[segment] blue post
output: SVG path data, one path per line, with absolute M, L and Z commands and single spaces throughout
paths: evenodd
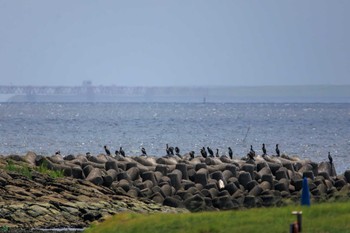
M 308 184 L 307 178 L 305 176 L 303 179 L 302 193 L 301 200 L 301 205 L 303 205 L 310 206 L 311 202 L 310 204 L 310 194 Z

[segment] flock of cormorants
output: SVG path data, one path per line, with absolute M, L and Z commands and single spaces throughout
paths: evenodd
M 215 155 L 213 150 L 209 147 L 201 147 L 200 152 L 201 156 L 205 158 L 210 157 L 220 157 L 219 150 L 220 149 L 216 149 Z M 166 155 L 169 156 L 175 156 L 175 155 L 181 158 L 182 158 L 179 147 L 174 147 L 167 144 L 166 145 Z M 247 158 L 251 159 L 252 160 L 256 160 L 253 158 L 257 155 L 256 154 L 251 144 L 250 149 L 250 150 L 247 154 Z M 121 146 L 118 152 L 118 150 L 115 151 L 115 156 L 119 156 L 120 155 L 124 157 L 125 157 L 125 152 Z M 263 152 L 262 156 L 268 155 L 267 154 L 267 150 L 265 144 L 262 144 L 262 152 Z M 231 148 L 232 147 L 228 147 L 228 154 L 230 159 L 233 159 L 233 152 Z M 277 143 L 276 146 L 275 150 L 276 154 L 275 156 L 279 157 L 280 155 L 279 145 Z M 111 152 L 110 151 L 107 146 L 106 144 L 104 147 L 105 152 L 108 156 L 112 156 Z M 141 149 L 141 156 L 147 156 L 147 154 L 146 150 L 143 146 Z M 192 159 L 195 157 L 195 151 L 191 151 L 188 153 Z
M 201 156 L 205 158 L 210 157 L 220 157 L 219 153 L 219 149 L 216 149 L 216 151 L 215 156 L 213 150 L 209 147 L 204 148 L 206 147 L 203 146 L 200 150 L 200 152 Z M 166 144 L 166 155 L 169 156 L 175 156 L 175 155 L 181 158 L 182 158 L 179 147 L 173 147 Z M 256 154 L 251 144 L 250 149 L 250 150 L 247 154 L 247 159 L 253 160 L 254 162 Z M 125 152 L 122 147 L 120 147 L 118 152 L 118 150 L 115 151 L 115 156 L 119 156 L 119 155 L 124 157 L 126 156 Z M 267 150 L 265 145 L 263 142 L 262 147 L 262 155 L 263 157 L 267 155 Z M 276 154 L 274 156 L 280 157 L 280 153 L 279 144 L 276 144 L 275 150 Z M 231 148 L 232 147 L 228 147 L 228 154 L 230 159 L 233 159 L 233 152 Z M 111 156 L 113 156 L 108 148 L 105 144 L 104 148 L 106 155 Z M 146 150 L 143 146 L 141 149 L 141 156 L 147 156 L 147 154 Z M 333 159 L 329 151 L 328 154 L 328 158 L 330 163 L 333 164 Z M 191 151 L 188 153 L 192 159 L 195 157 L 195 151 Z M 90 152 L 87 152 L 86 155 L 90 157 Z M 61 153 L 59 150 L 54 154 L 59 154 Z M 225 156 L 227 155 L 222 155 Z

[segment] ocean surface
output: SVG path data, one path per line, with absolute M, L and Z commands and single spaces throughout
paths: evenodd
M 198 155 L 201 147 L 208 146 L 214 149 L 218 148 L 220 154 L 228 154 L 227 149 L 230 145 L 237 159 L 246 156 L 251 144 L 257 153 L 261 154 L 261 144 L 266 143 L 268 154 L 274 154 L 275 144 L 279 143 L 281 152 L 290 155 L 297 155 L 317 162 L 326 161 L 328 152 L 332 153 L 337 171 L 342 172 L 350 167 L 350 104 L 309 104 L 256 104 L 183 103 L 0 103 L 0 154 L 4 155 L 13 154 L 25 154 L 28 150 L 44 155 L 52 155 L 59 149 L 63 155 L 72 154 L 84 154 L 88 152 L 95 154 L 104 153 L 103 146 L 108 145 L 112 152 L 122 146 L 128 155 L 141 155 L 140 148 L 145 147 L 149 155 L 162 156 L 166 154 L 165 149 L 167 143 L 172 146 L 178 146 L 183 154 L 192 150 Z

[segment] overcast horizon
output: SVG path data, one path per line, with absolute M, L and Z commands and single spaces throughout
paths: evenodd
M 65 86 L 79 86 L 88 79 L 94 85 L 143 86 L 269 86 L 322 85 L 350 85 L 350 31 L 348 27 L 350 20 L 350 1 L 341 0 L 337 1 L 316 0 L 304 1 L 198 1 L 81 1 L 55 1 L 35 0 L 31 1 L 17 0 L 10 1 L 0 0 L 0 85 Z

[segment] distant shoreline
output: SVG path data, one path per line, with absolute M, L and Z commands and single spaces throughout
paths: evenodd
M 350 85 L 311 85 L 309 86 L 259 86 L 225 87 L 221 86 L 179 87 L 175 86 L 171 87 L 138 87 L 104 86 L 52 87 L 38 86 L 40 87 L 22 86 L 0 86 L 0 102 L 98 102 L 121 102 L 125 103 L 130 102 L 162 102 L 166 103 L 170 102 L 189 103 L 350 103 Z

